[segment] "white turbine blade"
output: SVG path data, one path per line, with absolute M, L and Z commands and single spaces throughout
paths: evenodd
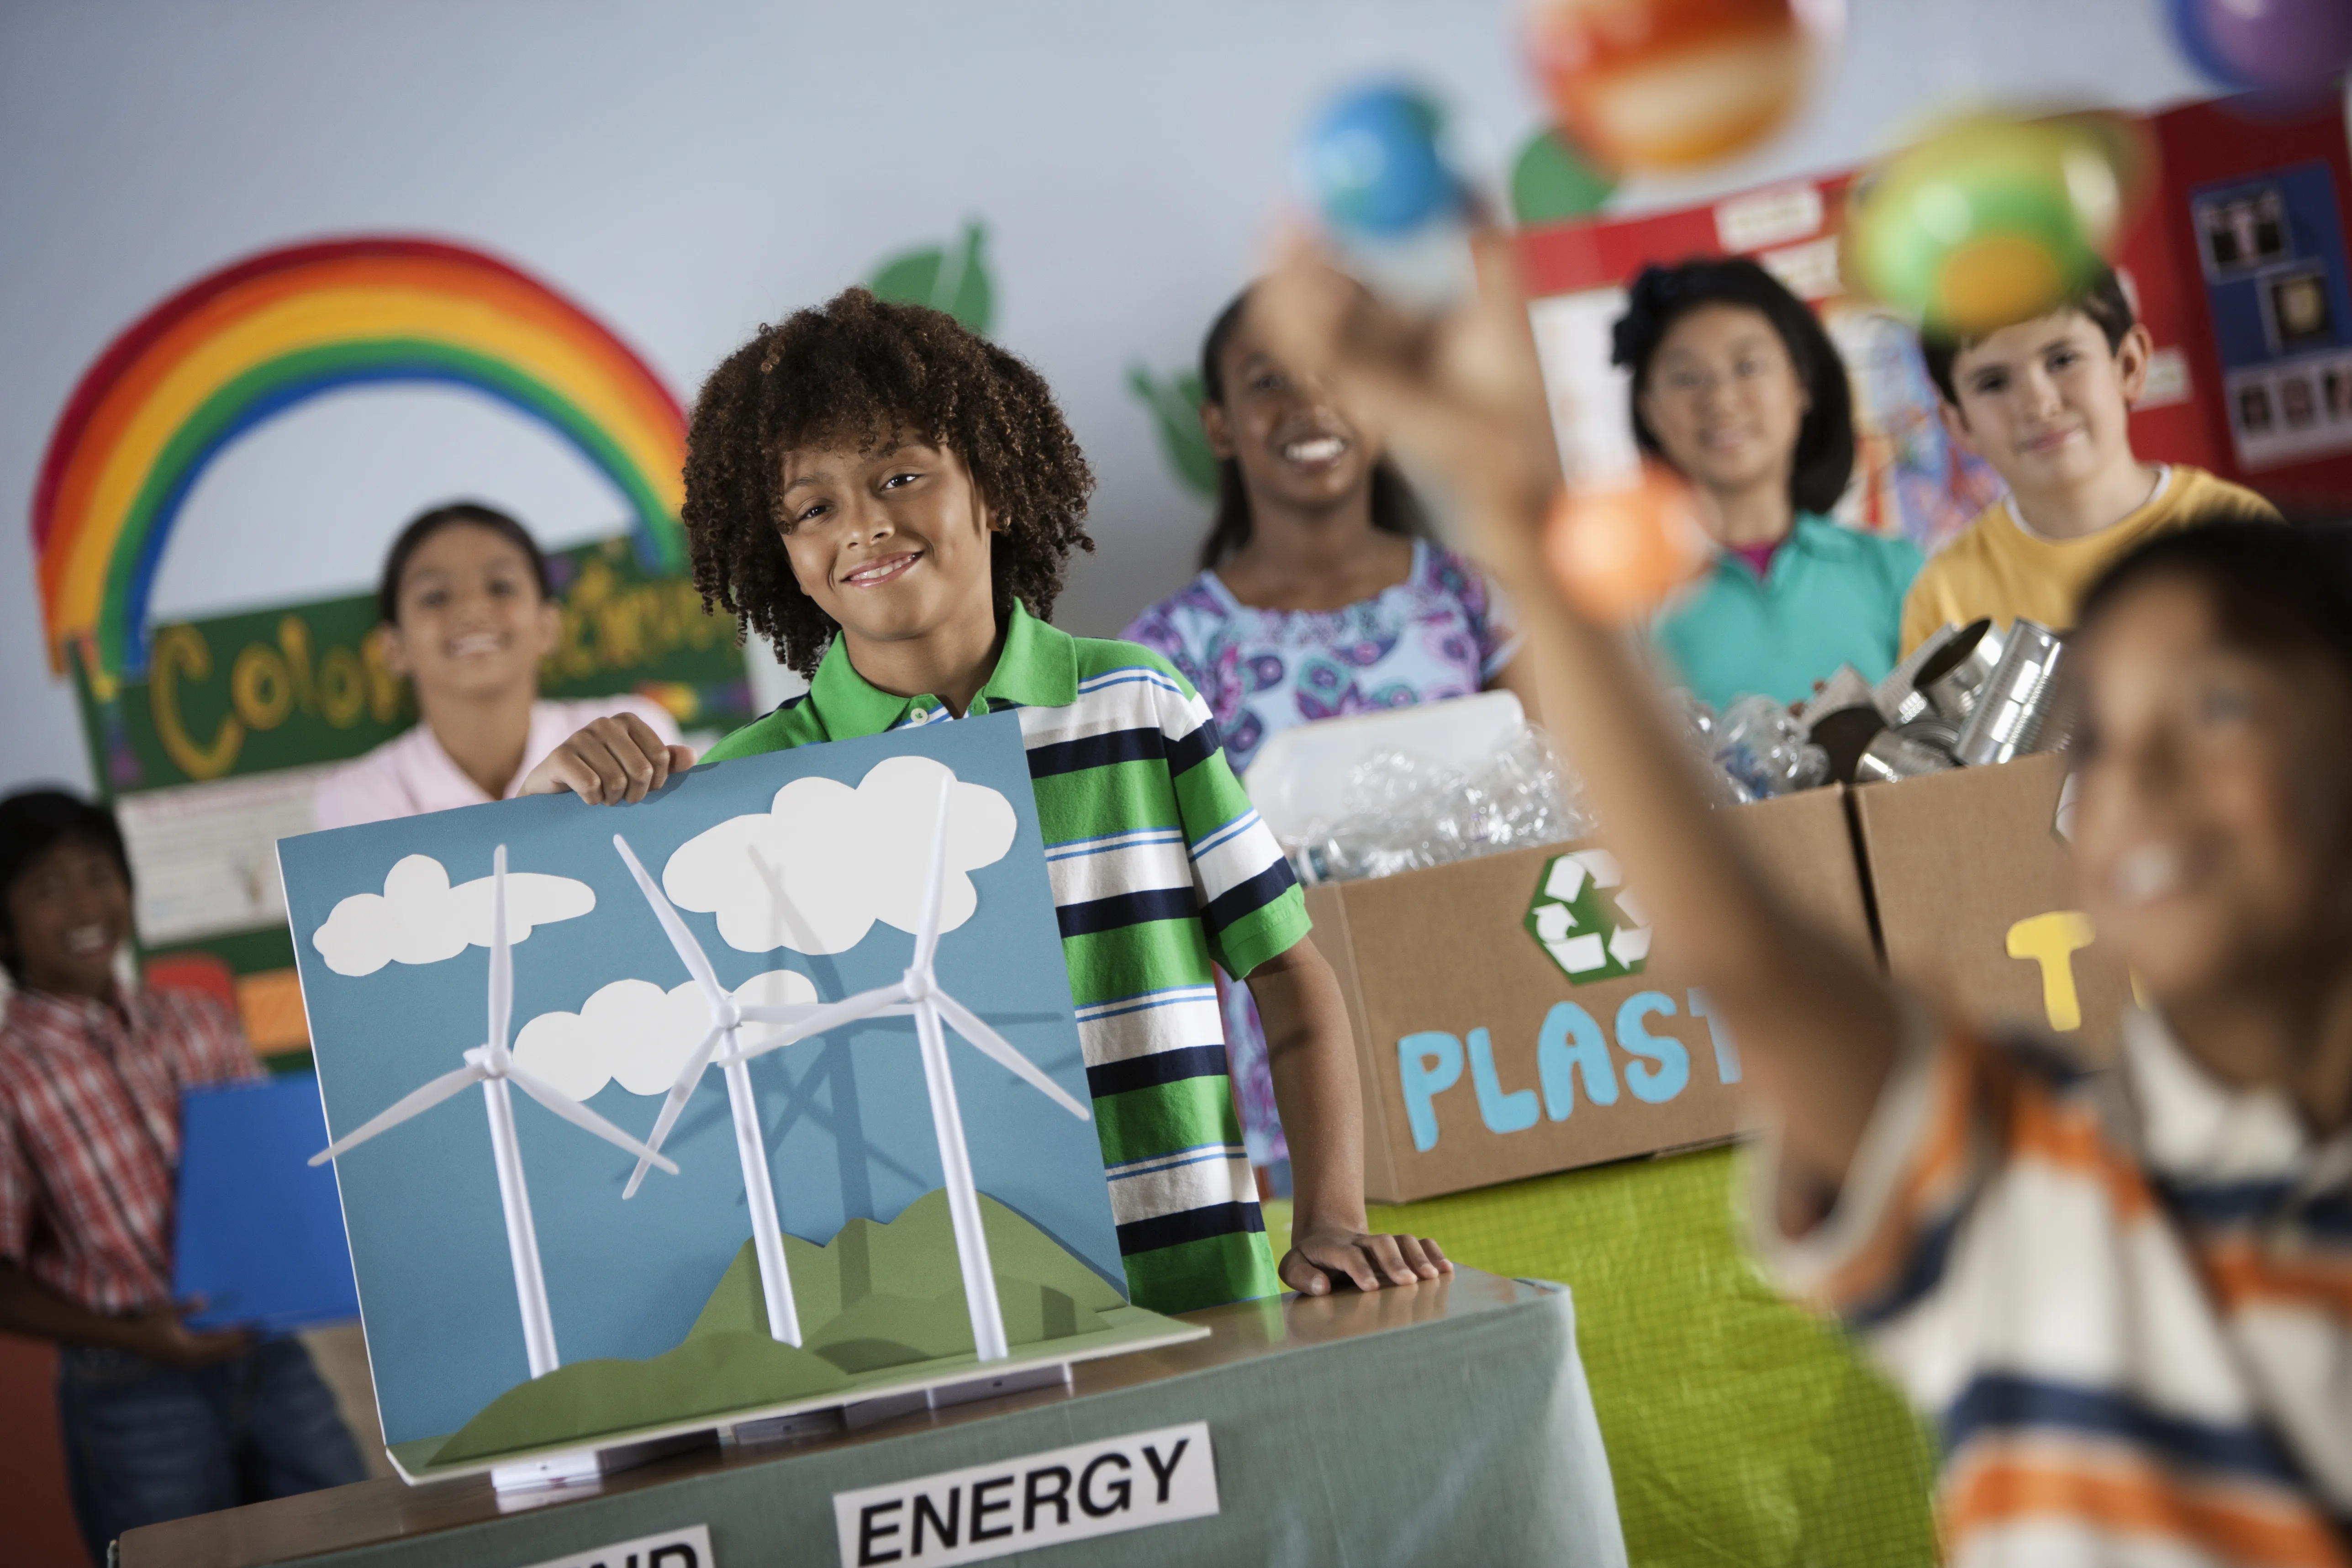
M 841 1025 L 904 1009 L 908 994 L 902 983 L 871 990 L 817 1008 L 753 1046 L 741 1047 L 723 1059 L 723 1063 L 748 1060 L 824 1033 Z M 756 1016 L 747 1010 L 745 1017 Z
M 488 1076 L 487 1068 L 470 1064 L 436 1079 L 400 1100 L 371 1120 L 310 1159 L 310 1166 L 321 1165 L 383 1131 L 456 1095 Z
M 728 992 L 721 986 L 705 953 L 677 911 L 619 834 L 614 835 L 614 842 L 671 942 L 715 1014 L 728 999 Z
M 492 901 L 493 930 L 490 954 L 488 997 L 488 1042 L 493 1054 L 502 1058 L 507 1050 L 512 996 L 512 962 L 506 919 L 506 847 L 502 843 L 495 849 Z
M 927 970 L 934 960 L 940 931 L 950 808 L 956 779 L 950 772 L 941 788 L 913 961 L 913 967 L 919 971 Z
M 739 1016 L 745 1022 L 791 1024 L 799 1022 L 814 1014 L 821 1005 L 813 1003 L 794 1003 L 766 1006 L 739 1006 Z
M 520 1068 L 510 1068 L 505 1076 L 513 1084 L 551 1112 L 675 1175 L 678 1169 L 674 1162 L 652 1150 L 560 1090 Z
M 949 1026 L 979 1050 L 1024 1079 L 1081 1121 L 1090 1120 L 1090 1111 L 977 1016 L 948 994 L 937 993 L 930 999 Z
M 665 1102 L 646 1143 L 649 1150 L 657 1153 L 697 1087 L 718 1044 L 726 1032 L 723 1026 L 714 1026 L 707 1033 L 667 1092 Z M 641 1158 L 624 1190 L 624 1200 L 635 1195 L 651 1164 L 651 1158 Z
M 795 1025 L 815 1016 L 822 1006 L 816 1004 L 792 1004 L 772 1007 L 743 1007 L 739 1010 L 743 1022 Z M 864 1016 L 910 1016 L 914 1010 L 913 1003 L 900 1002 Z

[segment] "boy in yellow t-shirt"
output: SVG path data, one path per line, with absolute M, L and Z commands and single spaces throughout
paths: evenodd
M 2060 630 L 2072 626 L 2079 593 L 2111 563 L 2142 540 L 2196 517 L 2276 520 L 2276 510 L 2258 494 L 2190 466 L 2143 463 L 2130 448 L 2127 414 L 2145 385 L 2152 344 L 2112 272 L 2104 268 L 2078 294 L 2050 314 L 2000 329 L 1981 338 L 1951 339 L 1922 334 L 1926 363 L 1942 395 L 1941 415 L 1951 437 L 1985 460 L 2007 483 L 2011 494 L 1990 506 L 1918 574 L 1905 600 L 1899 641 L 1906 656 L 1944 624 L 1990 617 L 2003 626 L 2021 616 Z

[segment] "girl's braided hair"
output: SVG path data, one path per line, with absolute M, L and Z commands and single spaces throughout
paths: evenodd
M 1016 598 L 1039 618 L 1049 618 L 1073 549 L 1094 550 L 1083 524 L 1094 478 L 1045 380 L 1030 366 L 937 310 L 882 300 L 858 287 L 759 331 L 715 369 L 698 396 L 688 428 L 683 515 L 697 585 L 707 601 L 772 641 L 788 668 L 813 676 L 838 626 L 803 590 L 793 575 L 782 539 L 782 462 L 787 451 L 815 446 L 855 447 L 866 452 L 900 439 L 953 450 L 1006 529 L 991 541 L 994 609 L 1001 625 Z

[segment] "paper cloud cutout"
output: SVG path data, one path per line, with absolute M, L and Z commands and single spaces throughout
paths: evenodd
M 410 855 L 398 861 L 387 875 L 383 894 L 357 894 L 340 900 L 312 936 L 312 944 L 335 973 L 355 977 L 373 973 L 388 963 L 429 964 L 455 957 L 468 945 L 488 947 L 491 942 L 492 878 L 485 877 L 452 888 L 443 864 L 425 855 Z M 595 907 L 594 891 L 584 882 L 553 875 L 509 872 L 507 879 L 507 935 L 512 944 L 524 942 L 537 926 L 585 915 Z
M 521 1027 L 513 1048 L 518 1064 L 575 1100 L 585 1100 L 615 1079 L 631 1094 L 648 1096 L 666 1093 L 710 1026 L 709 1011 L 691 981 L 667 992 L 652 982 L 625 978 L 593 992 L 579 1013 L 558 1012 L 538 1015 Z M 755 975 L 731 993 L 738 1005 L 765 1006 L 816 1003 L 819 994 L 808 977 L 786 969 Z M 782 1026 L 746 1022 L 738 1034 L 742 1047 L 756 1046 Z
M 811 776 L 795 780 L 778 790 L 769 813 L 731 817 L 688 840 L 667 860 L 661 882 L 671 900 L 683 909 L 716 914 L 720 936 L 738 952 L 762 952 L 784 947 L 807 954 L 835 954 L 857 946 L 877 920 L 910 933 L 918 923 L 940 787 L 950 770 L 930 758 L 908 755 L 887 759 L 871 769 L 855 789 L 835 780 Z M 997 790 L 959 780 L 950 805 L 941 930 L 954 930 L 971 917 L 978 901 L 969 873 L 1005 856 L 1017 826 L 1012 805 Z

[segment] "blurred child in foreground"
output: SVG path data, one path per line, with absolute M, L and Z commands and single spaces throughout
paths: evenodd
M 1975 337 L 1922 336 L 1922 348 L 1949 435 L 1995 470 L 2010 489 L 1921 570 L 1904 604 L 1901 641 L 1906 655 L 1943 625 L 1989 617 L 2002 626 L 2021 616 L 2062 631 L 2074 624 L 2077 598 L 2099 572 L 2141 541 L 2197 518 L 2275 521 L 2277 513 L 2261 496 L 2194 467 L 2145 462 L 2134 453 L 2127 420 L 2147 385 L 2154 346 L 2113 272 L 2104 268 L 2056 310 Z
M 0 1017 L 0 1330 L 59 1342 L 58 1398 L 73 1510 L 95 1562 L 126 1529 L 363 1479 L 360 1456 L 301 1343 L 229 1329 L 194 1329 L 172 1297 L 173 1215 L 184 1089 L 260 1076 L 235 1020 L 214 1000 L 190 992 L 123 990 L 112 968 L 131 929 L 131 880 L 121 835 L 110 813 L 69 795 L 41 790 L 0 800 L 0 958 L 16 987 Z
M 1268 318 L 1295 358 L 1328 363 L 1407 460 L 1450 486 L 1520 604 L 1531 653 L 1580 700 L 1555 721 L 1627 879 L 1741 1044 L 1748 1079 L 1779 1128 L 1753 1160 L 1756 1243 L 1787 1289 L 1837 1313 L 1943 1430 L 1940 1516 L 1955 1563 L 2343 1563 L 2352 1508 L 2352 569 L 2341 535 L 2232 524 L 2166 535 L 2120 562 L 2087 598 L 2074 652 L 2078 795 L 2073 856 L 2079 904 L 2128 962 L 2151 1005 L 2130 1021 L 2120 1073 L 2086 1075 L 2043 1047 L 1988 1038 L 1885 980 L 1868 955 L 1815 930 L 1751 862 L 1705 791 L 1675 727 L 1613 633 L 1580 616 L 1539 562 L 1538 539 L 1561 479 L 1510 254 L 1487 244 L 1478 297 L 1442 319 L 1412 319 L 1366 300 L 1301 255 L 1265 287 Z

